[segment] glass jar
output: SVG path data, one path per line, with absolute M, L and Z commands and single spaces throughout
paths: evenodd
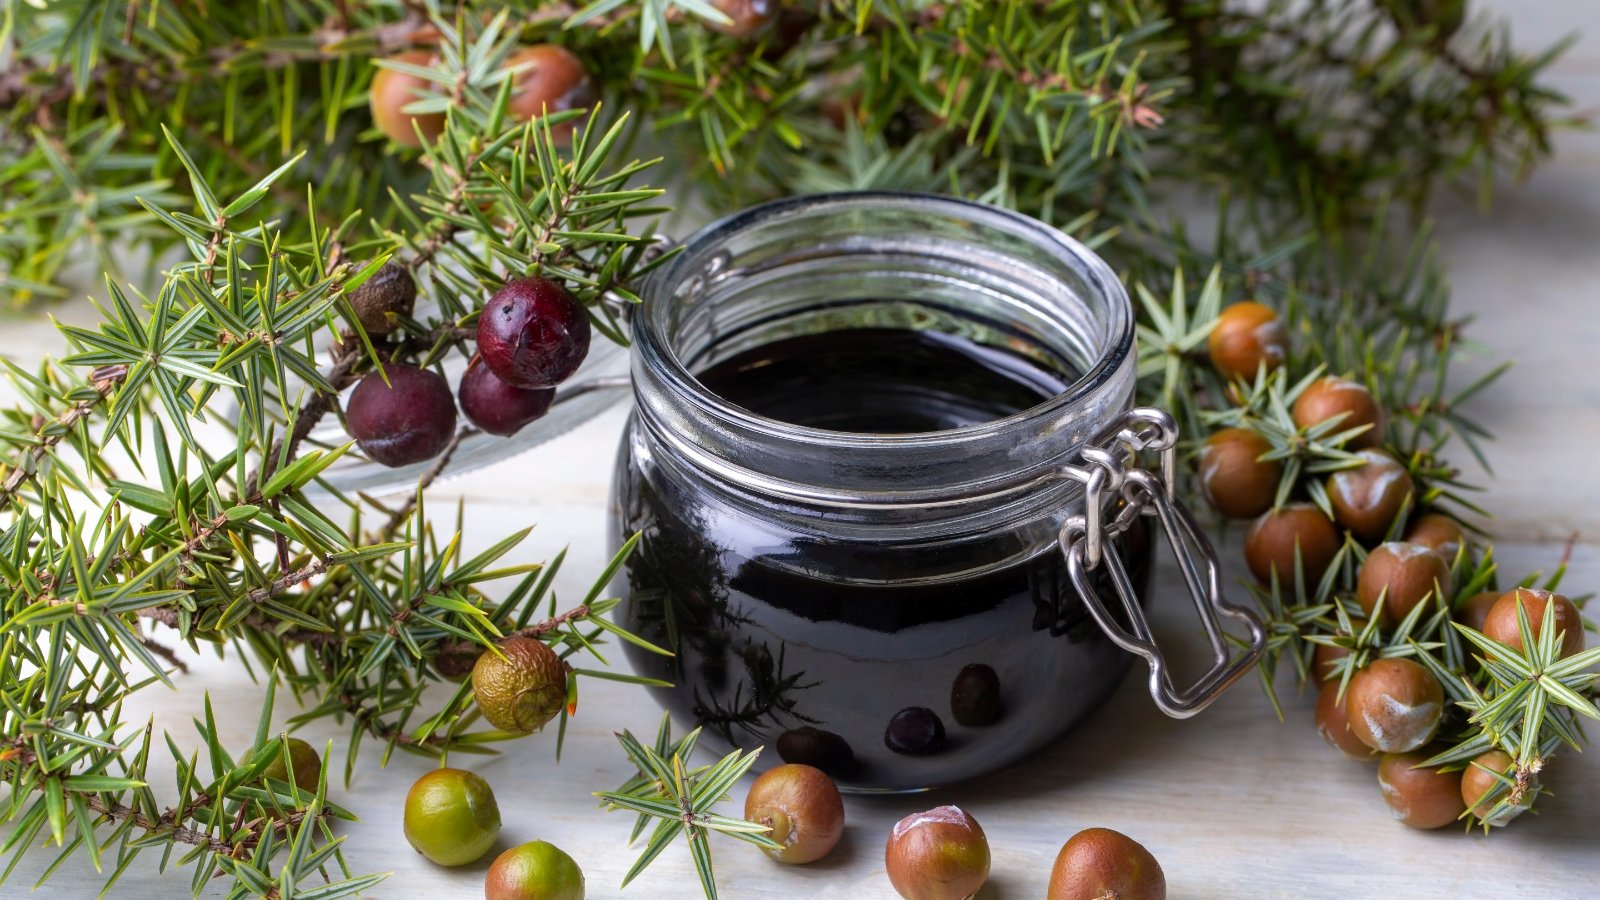
M 951 198 L 887 193 L 847 193 L 782 200 L 737 214 L 698 232 L 647 283 L 633 326 L 632 374 L 636 406 L 620 445 L 610 530 L 616 547 L 637 531 L 642 539 L 619 576 L 622 625 L 674 653 L 670 658 L 627 647 L 636 671 L 674 683 L 655 694 L 681 723 L 704 726 L 707 747 L 767 746 L 766 762 L 805 762 L 828 770 L 845 788 L 909 791 L 947 784 L 999 769 L 1059 739 L 1110 696 L 1136 652 L 1152 660 L 1152 691 L 1167 712 L 1187 716 L 1245 671 L 1263 645 L 1259 623 L 1221 599 L 1209 548 L 1159 476 L 1137 466 L 1143 451 L 1162 449 L 1169 482 L 1173 423 L 1157 411 L 1131 410 L 1135 379 L 1134 319 L 1127 295 L 1103 260 L 1056 230 L 1013 212 Z M 1016 414 L 938 432 L 868 433 L 804 427 L 757 415 L 707 388 L 697 376 L 730 357 L 801 336 L 848 338 L 862 329 L 934 332 L 1001 351 L 1061 376 L 1059 393 Z M 1182 692 L 1172 687 L 1140 610 L 1152 544 L 1145 514 L 1156 516 L 1173 540 L 1219 660 L 1201 684 Z M 1229 660 L 1216 613 L 1247 620 L 1254 650 Z

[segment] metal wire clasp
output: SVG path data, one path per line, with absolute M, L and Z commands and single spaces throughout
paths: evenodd
M 1161 711 L 1175 718 L 1188 718 L 1203 709 L 1254 665 L 1265 649 L 1267 632 L 1253 611 L 1230 603 L 1222 593 L 1216 552 L 1174 490 L 1178 427 L 1169 412 L 1142 406 L 1125 412 L 1080 452 L 1081 466 L 1066 466 L 1061 474 L 1084 483 L 1085 512 L 1069 518 L 1057 534 L 1073 584 L 1097 624 L 1117 645 L 1144 658 L 1150 666 L 1150 692 Z M 1154 639 L 1122 560 L 1110 540 L 1128 530 L 1140 515 L 1155 515 L 1160 521 L 1211 644 L 1215 663 L 1196 683 L 1181 691 L 1173 685 L 1163 654 Z M 1089 573 L 1103 565 L 1132 630 L 1123 627 L 1101 601 Z M 1217 613 L 1242 623 L 1250 632 L 1249 643 L 1237 660 L 1232 656 Z M 1160 475 L 1138 465 L 1141 452 L 1160 453 Z M 1119 498 L 1122 505 L 1108 518 Z

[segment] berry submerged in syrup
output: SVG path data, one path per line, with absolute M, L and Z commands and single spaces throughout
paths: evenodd
M 1096 708 L 1120 681 L 1129 661 L 1090 620 L 1071 583 L 1049 520 L 937 539 L 918 539 L 916 529 L 851 531 L 810 510 L 794 514 L 770 498 L 733 493 L 674 460 L 635 421 L 625 439 L 617 475 L 613 540 L 644 534 L 622 575 L 622 625 L 675 653 L 669 658 L 627 648 L 638 672 L 674 683 L 656 696 L 682 722 L 704 726 L 709 746 L 776 746 L 782 759 L 821 767 L 844 787 L 899 790 L 938 786 L 994 771 L 1053 742 Z M 1077 377 L 1013 352 L 942 334 L 887 328 L 865 328 L 783 339 L 731 356 L 696 373 L 702 385 L 726 401 L 762 417 L 805 428 L 873 434 L 918 433 L 966 427 L 1018 414 L 1066 390 Z M 1148 532 L 1139 527 L 1122 538 L 1119 549 L 1141 596 L 1148 576 Z

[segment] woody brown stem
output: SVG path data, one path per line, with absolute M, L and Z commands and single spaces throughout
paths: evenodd
M 176 653 L 173 649 L 150 638 L 144 637 L 139 640 L 144 647 L 163 659 L 180 672 L 187 674 L 189 670 L 188 666 Z
M 536 624 L 508 633 L 497 639 L 497 643 L 514 638 L 539 638 L 577 621 L 587 618 L 591 614 L 590 606 L 584 604 Z M 465 654 L 481 650 L 481 645 L 470 641 L 460 640 L 442 641 L 437 652 L 443 654 Z
M 45 463 L 61 440 L 71 434 L 79 424 L 100 406 L 127 374 L 126 366 L 114 366 L 96 370 L 90 377 L 90 383 L 96 392 L 95 396 L 74 403 L 58 415 L 54 422 L 60 427 L 49 434 L 41 434 L 34 445 L 24 453 L 20 463 L 11 470 L 0 484 L 0 509 L 6 508 L 18 492 L 35 474 L 40 466 Z
M 231 856 L 236 852 L 236 846 L 190 827 L 176 824 L 177 814 L 173 811 L 169 811 L 158 819 L 152 819 L 132 807 L 119 803 L 109 802 L 96 794 L 86 794 L 85 802 L 89 809 L 111 821 L 131 820 L 135 826 L 150 834 L 161 834 L 176 842 L 204 848 L 220 855 Z
M 246 598 L 251 604 L 259 604 L 315 577 L 327 571 L 329 564 L 326 558 L 317 558 L 296 570 L 285 574 L 260 587 L 254 588 L 247 593 Z M 176 609 L 168 604 L 137 609 L 136 613 L 139 617 L 152 620 L 176 629 L 180 623 L 179 615 Z

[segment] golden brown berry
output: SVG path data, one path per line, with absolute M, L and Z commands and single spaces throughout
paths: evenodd
M 1453 562 L 1458 554 L 1460 547 L 1468 542 L 1463 528 L 1453 517 L 1440 513 L 1430 512 L 1417 517 L 1404 534 L 1404 541 L 1429 547 L 1437 552 L 1447 561 Z
M 1452 615 L 1455 621 L 1482 633 L 1490 611 L 1503 594 L 1497 591 L 1485 591 L 1476 594 L 1457 605 L 1454 609 Z
M 1144 846 L 1119 832 L 1103 828 L 1090 828 L 1077 833 L 1063 845 L 1053 866 L 1046 900 L 1165 900 L 1167 894 L 1164 873 L 1158 861 Z
M 1340 548 L 1341 540 L 1337 528 L 1317 507 L 1308 503 L 1291 503 L 1277 510 L 1269 511 L 1258 518 L 1248 531 L 1245 540 L 1245 556 L 1250 570 L 1262 584 L 1270 583 L 1272 573 L 1276 572 L 1279 582 L 1287 588 L 1294 585 L 1296 550 L 1297 546 L 1308 587 L 1312 587 L 1320 580 Z
M 885 863 L 888 876 L 895 890 L 906 900 L 965 900 L 975 894 L 987 879 L 990 866 L 989 846 L 983 831 L 975 819 L 958 807 L 943 806 L 905 817 L 895 825 L 886 846 Z
M 390 334 L 398 327 L 400 318 L 411 315 L 417 295 L 417 287 L 410 273 L 404 267 L 388 261 L 365 282 L 349 295 L 349 300 L 362 329 L 370 336 L 378 337 Z
M 769 837 L 782 846 L 781 850 L 766 852 L 776 861 L 792 864 L 803 864 L 816 861 L 830 852 L 842 836 L 844 824 L 844 809 L 841 796 L 832 780 L 819 769 L 804 765 L 786 764 L 768 770 L 753 783 L 746 798 L 744 818 L 770 828 Z
M 1430 755 L 1424 752 L 1399 754 L 1386 754 L 1379 763 L 1378 780 L 1384 798 L 1396 818 L 1410 827 L 1427 830 L 1443 827 L 1456 821 L 1465 809 L 1461 794 L 1461 772 L 1442 772 L 1437 768 L 1417 768 Z
M 1382 540 L 1414 492 L 1414 482 L 1405 467 L 1390 455 L 1380 450 L 1362 450 L 1358 455 L 1365 461 L 1358 467 L 1339 470 L 1329 476 L 1326 487 L 1336 521 L 1347 528 L 1364 543 Z
M 303 740 L 291 737 L 285 739 L 293 771 L 293 782 L 300 791 L 314 794 L 318 786 L 321 768 L 321 758 L 314 748 Z M 290 779 L 290 772 L 280 751 L 262 772 L 260 777 L 288 783 Z
M 575 861 L 566 853 L 546 841 L 532 841 L 502 852 L 494 861 L 485 878 L 485 900 L 585 900 L 585 879 Z
M 1262 364 L 1269 371 L 1281 366 L 1287 357 L 1287 335 L 1276 313 L 1263 304 L 1251 300 L 1231 305 L 1222 311 L 1208 339 L 1208 351 L 1213 367 L 1226 378 L 1239 377 L 1253 380 Z
M 502 66 L 507 69 L 522 67 L 514 76 L 515 81 L 508 104 L 508 118 L 532 121 L 545 114 L 592 106 L 597 96 L 593 82 L 581 61 L 567 49 L 559 45 L 546 43 L 523 48 L 509 55 Z M 569 121 L 552 127 L 552 135 L 559 140 L 569 137 L 575 125 Z
M 1560 656 L 1565 657 L 1583 651 L 1585 641 L 1580 614 L 1574 603 L 1563 595 L 1540 589 L 1519 587 L 1503 594 L 1489 610 L 1481 630 L 1485 635 L 1522 653 L 1526 653 L 1518 621 L 1517 608 L 1519 602 L 1525 610 L 1535 641 L 1540 636 L 1547 605 L 1554 603 L 1554 627 L 1561 633 Z
M 446 118 L 443 113 L 429 113 L 414 116 L 403 111 L 404 107 L 438 90 L 436 83 L 409 73 L 380 68 L 374 75 L 369 94 L 369 104 L 374 124 L 395 143 L 408 147 L 420 147 L 422 143 L 413 128 L 413 122 L 431 144 L 443 132 Z M 438 64 L 438 57 L 433 51 L 417 49 L 403 52 L 391 57 L 392 61 L 420 67 L 432 68 Z
M 408 793 L 404 805 L 403 824 L 405 836 L 414 849 L 436 864 L 444 866 L 461 866 L 477 861 L 492 847 L 501 827 L 500 813 L 492 791 L 486 781 L 474 773 L 452 768 L 441 768 L 427 773 L 417 780 Z
M 1272 507 L 1283 471 L 1281 461 L 1259 459 L 1273 448 L 1267 439 L 1256 433 L 1243 428 L 1224 428 L 1212 434 L 1203 445 L 1199 457 L 1200 484 L 1207 499 L 1222 515 L 1237 519 L 1252 518 L 1265 512 Z
M 512 637 L 499 644 L 499 652 L 483 652 L 472 670 L 472 682 L 476 701 L 486 720 L 497 729 L 527 735 L 540 729 L 560 712 L 567 698 L 567 664 L 542 641 L 532 638 Z
M 1449 564 L 1433 550 L 1419 545 L 1402 542 L 1390 542 L 1378 546 L 1369 554 L 1360 571 L 1357 586 L 1357 601 L 1369 617 L 1376 615 L 1381 625 L 1392 625 L 1401 621 L 1418 605 L 1435 596 L 1449 597 L 1452 589 Z
M 1351 678 L 1346 691 L 1346 714 L 1351 733 L 1366 746 L 1384 753 L 1403 753 L 1423 747 L 1437 732 L 1444 710 L 1443 688 L 1436 677 L 1421 664 L 1407 658 L 1379 658 Z
M 1367 430 L 1351 438 L 1346 445 L 1351 449 L 1379 446 L 1382 442 L 1383 414 L 1371 392 L 1360 383 L 1339 377 L 1328 376 L 1321 378 L 1309 385 L 1297 398 L 1292 409 L 1293 420 L 1301 429 L 1307 429 L 1328 421 L 1338 416 L 1343 416 L 1333 429 L 1334 433 L 1340 433 L 1362 426 L 1368 426 Z
M 1347 706 L 1339 697 L 1339 682 L 1330 682 L 1323 685 L 1319 693 L 1314 715 L 1315 728 L 1328 744 L 1350 758 L 1370 759 L 1373 751 L 1351 731 L 1347 714 Z
M 1338 660 L 1348 657 L 1351 651 L 1341 646 L 1317 644 L 1313 652 L 1313 663 L 1312 667 L 1313 677 L 1319 683 L 1333 677 L 1335 673 L 1335 666 Z
M 1512 790 L 1496 778 L 1494 773 L 1515 777 L 1513 758 L 1503 751 L 1493 750 L 1477 756 L 1468 768 L 1462 771 L 1461 792 L 1464 803 L 1478 819 L 1495 826 L 1503 826 L 1531 806 L 1526 798 L 1521 798 L 1490 818 L 1493 809 L 1503 801 L 1510 801 Z
M 712 0 L 712 6 L 732 20 L 728 25 L 707 20 L 709 27 L 727 35 L 740 38 L 748 38 L 760 31 L 772 20 L 776 5 L 775 0 Z

